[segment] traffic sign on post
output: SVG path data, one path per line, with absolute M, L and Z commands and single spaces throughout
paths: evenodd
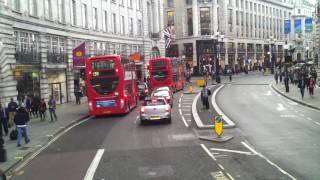
M 223 133 L 223 120 L 222 115 L 215 115 L 214 118 L 214 128 L 215 132 L 218 137 L 219 139 Z

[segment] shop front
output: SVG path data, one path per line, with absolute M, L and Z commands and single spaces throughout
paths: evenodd
M 23 97 L 27 96 L 34 97 L 40 97 L 40 84 L 39 71 L 29 71 L 25 72 L 21 72 L 21 76 L 17 77 L 15 77 L 17 81 L 17 85 L 18 97 Z
M 66 75 L 64 71 L 59 71 L 55 72 L 49 72 L 48 75 L 49 91 L 49 95 L 53 97 L 56 101 L 57 104 L 62 104 L 67 102 L 67 94 L 66 79 Z

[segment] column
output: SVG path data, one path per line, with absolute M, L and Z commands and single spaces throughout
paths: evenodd
M 192 10 L 193 20 L 192 18 L 193 22 L 193 36 L 196 37 L 198 36 L 200 27 L 199 19 L 198 16 L 199 18 L 198 11 L 199 13 L 198 9 L 197 0 L 193 0 L 192 3 Z M 194 49 L 196 49 L 195 47 Z
M 197 62 L 197 52 L 196 41 L 194 41 L 193 44 L 193 67 L 197 66 L 198 65 Z M 195 71 L 194 69 L 193 71 Z
M 41 98 L 44 98 L 46 103 L 49 99 L 49 95 L 50 97 L 49 91 L 48 76 L 46 66 L 47 68 L 47 43 L 46 34 L 44 33 L 42 33 L 40 34 L 39 47 L 41 55 L 41 60 L 40 66 L 41 68 L 39 73 L 40 77 L 40 88 Z
M 152 4 L 153 16 L 153 33 L 158 33 L 159 31 L 159 15 L 158 8 L 159 10 L 158 2 L 157 0 L 153 0 Z
M 68 102 L 73 101 L 75 101 L 74 90 L 74 81 L 73 64 L 73 59 L 72 48 L 73 50 L 72 44 L 72 40 L 73 39 L 69 38 L 67 40 L 67 61 L 66 76 L 67 92 L 67 96 Z
M 211 17 L 212 23 L 211 21 L 212 26 L 211 30 L 212 34 L 216 34 L 216 33 L 218 30 L 218 18 L 220 17 L 217 11 L 217 1 L 213 0 L 213 6 L 209 9 L 211 9 L 212 19 Z M 220 10 L 221 12 L 221 7 Z

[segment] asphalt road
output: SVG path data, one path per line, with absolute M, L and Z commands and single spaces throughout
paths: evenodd
M 94 174 L 93 179 L 104 180 L 108 179 L 112 180 L 159 179 L 212 179 L 212 173 L 221 171 L 218 166 L 203 149 L 198 142 L 197 138 L 191 129 L 185 125 L 179 113 L 178 104 L 181 93 L 174 94 L 175 101 L 172 120 L 172 124 L 158 123 L 151 123 L 141 127 L 137 118 L 138 113 L 137 108 L 125 116 L 119 117 L 107 117 L 95 118 L 76 127 L 67 133 L 45 150 L 28 165 L 23 169 L 19 176 L 15 176 L 11 179 L 20 180 L 58 180 L 79 180 L 84 178 L 94 158 L 99 150 L 103 150 L 104 152 Z M 191 104 L 192 100 L 189 96 L 184 102 Z
M 237 125 L 237 136 L 243 136 L 257 150 L 295 178 L 302 179 L 318 180 L 320 177 L 320 121 L 320 112 L 299 105 L 279 95 L 275 92 L 267 85 L 262 85 L 272 82 L 272 77 L 254 76 L 242 78 L 233 84 L 227 85 L 218 95 L 217 102 L 220 107 Z

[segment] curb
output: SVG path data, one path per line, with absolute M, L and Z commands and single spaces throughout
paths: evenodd
M 320 108 L 309 104 L 302 101 L 298 100 L 295 98 L 290 97 L 290 96 L 285 94 L 285 93 L 281 91 L 272 84 L 270 84 L 271 88 L 276 91 L 276 92 L 289 99 L 300 104 L 316 110 L 319 110 L 320 112 Z
M 211 129 L 215 126 L 213 125 L 204 125 L 199 116 L 196 105 L 199 98 L 201 94 L 201 91 L 195 98 L 193 101 L 192 106 L 192 114 L 193 118 L 196 123 L 198 128 L 203 129 Z M 222 126 L 227 129 L 235 127 L 235 123 L 228 118 L 221 110 L 215 102 L 215 99 L 217 94 L 222 87 L 224 87 L 224 85 L 218 87 L 214 92 L 212 96 L 212 104 L 216 111 L 221 115 L 222 115 L 228 124 Z
M 8 175 L 11 176 L 14 172 L 15 168 L 21 163 L 25 161 L 26 159 L 30 157 L 38 151 L 43 147 L 49 144 L 50 141 L 54 138 L 61 134 L 62 132 L 76 124 L 90 117 L 91 116 L 87 115 L 76 120 L 72 121 L 67 125 L 65 127 L 61 128 L 56 132 L 43 144 L 39 147 L 36 148 L 29 152 L 25 155 L 19 160 L 13 164 L 8 168 L 5 171 L 3 168 L 3 172 L 8 176 Z

